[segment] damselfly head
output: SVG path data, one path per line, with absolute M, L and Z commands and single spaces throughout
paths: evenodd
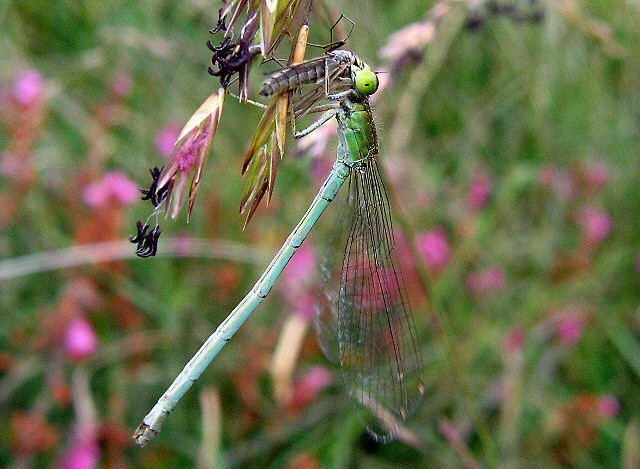
M 378 78 L 375 72 L 371 71 L 369 67 L 366 65 L 364 69 L 355 71 L 353 80 L 355 85 L 356 91 L 362 94 L 367 95 L 372 95 L 377 91 L 379 84 Z
M 370 67 L 357 56 L 354 53 L 353 57 L 351 70 L 352 80 L 358 93 L 365 95 L 372 95 L 377 91 L 379 84 L 377 76 L 375 72 L 371 71 Z

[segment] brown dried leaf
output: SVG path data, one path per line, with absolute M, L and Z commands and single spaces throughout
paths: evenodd
M 256 155 L 252 158 L 251 170 L 247 177 L 247 182 L 246 182 L 240 209 L 240 213 L 244 212 L 249 202 L 253 200 L 256 195 L 259 191 L 258 189 L 264 179 L 267 167 L 267 152 L 266 145 L 260 148 L 260 153 Z
M 261 49 L 265 58 L 264 52 L 270 49 L 275 21 L 275 17 L 278 1 L 276 0 L 261 0 L 261 17 L 260 15 L 261 23 Z
M 249 148 L 245 155 L 245 157 L 242 168 L 242 174 L 244 175 L 249 165 L 262 146 L 266 143 L 268 138 L 275 128 L 275 121 L 277 105 L 277 100 L 273 99 L 268 105 L 259 123 Z

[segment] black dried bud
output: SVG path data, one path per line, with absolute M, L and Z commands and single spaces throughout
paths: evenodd
M 156 255 L 158 246 L 158 242 L 161 231 L 159 225 L 156 224 L 152 230 L 148 232 L 150 226 L 146 223 L 144 224 L 140 221 L 136 222 L 137 234 L 130 237 L 130 241 L 137 244 L 136 255 L 143 258 L 151 257 Z
M 165 199 L 167 195 L 168 187 L 158 188 L 158 182 L 160 174 L 161 174 L 162 168 L 159 169 L 156 167 L 149 169 L 152 177 L 152 182 L 149 189 L 139 189 L 143 195 L 141 199 L 144 200 L 150 200 L 154 207 L 158 207 Z

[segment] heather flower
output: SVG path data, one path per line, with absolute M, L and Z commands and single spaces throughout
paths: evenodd
M 432 273 L 437 274 L 441 272 L 446 267 L 450 260 L 452 253 L 446 233 L 443 229 L 438 228 L 424 233 L 418 234 L 416 240 L 419 252 L 422 254 L 424 262 Z
M 13 87 L 13 96 L 18 103 L 24 106 L 31 106 L 37 103 L 43 96 L 45 91 L 46 83 L 44 79 L 37 70 L 26 70 L 17 76 L 16 80 Z
M 116 75 L 113 80 L 111 84 L 111 89 L 114 95 L 121 98 L 124 98 L 130 94 L 133 87 L 134 82 L 132 76 L 128 73 L 121 72 Z
M 332 378 L 331 372 L 325 367 L 318 366 L 311 369 L 300 381 L 295 384 L 291 401 L 289 407 L 294 410 L 303 408 L 313 401 L 324 388 L 331 384 Z
M 608 418 L 615 418 L 619 413 L 621 409 L 621 405 L 619 400 L 615 396 L 610 394 L 607 394 L 600 397 L 597 402 L 597 407 L 599 412 L 603 417 Z
M 302 381 L 302 383 L 310 389 L 318 391 L 323 389 L 331 383 L 332 379 L 332 373 L 326 367 L 320 366 L 316 366 L 307 372 Z
M 501 291 L 505 288 L 506 280 L 506 274 L 504 268 L 496 266 L 470 273 L 467 277 L 467 285 L 471 292 L 476 297 L 481 297 L 487 294 Z
M 551 166 L 544 166 L 540 169 L 539 180 L 542 185 L 553 192 L 561 198 L 566 199 L 574 197 L 577 192 L 576 183 L 568 173 Z
M 598 192 L 604 189 L 609 182 L 610 178 L 609 170 L 605 163 L 597 162 L 590 162 L 583 170 L 583 176 L 587 189 L 593 192 Z
M 7 151 L 0 155 L 0 173 L 4 175 L 13 180 L 19 180 L 22 174 L 24 169 L 22 160 L 19 156 L 12 152 Z
M 481 171 L 477 171 L 474 175 L 467 195 L 467 202 L 470 207 L 475 210 L 478 210 L 484 207 L 488 201 L 492 191 L 492 185 L 491 180 L 485 172 Z
M 281 282 L 287 295 L 298 295 L 303 292 L 310 283 L 314 275 L 317 262 L 317 258 L 314 248 L 308 243 L 303 243 L 295 254 L 286 266 L 282 273 Z
M 95 332 L 90 322 L 82 317 L 77 317 L 71 321 L 66 331 L 64 338 L 64 346 L 67 356 L 72 359 L 78 361 L 86 359 L 92 356 L 98 348 L 98 340 Z
M 582 229 L 585 240 L 591 244 L 598 244 L 608 238 L 612 231 L 613 223 L 610 216 L 605 212 L 600 209 L 593 207 L 585 207 L 578 213 L 578 222 Z
M 517 328 L 508 332 L 503 342 L 503 346 L 506 351 L 510 353 L 519 351 L 523 348 L 525 341 L 525 334 L 521 329 Z
M 180 127 L 174 123 L 169 123 L 157 132 L 155 139 L 155 147 L 159 153 L 166 157 L 170 156 L 181 133 Z
M 295 312 L 301 317 L 310 322 L 314 317 L 316 312 L 316 299 L 313 295 L 309 294 L 304 294 L 297 299 L 295 306 Z
M 221 87 L 217 92 L 211 95 L 192 116 L 183 129 L 175 145 L 169 161 L 155 182 L 157 193 L 166 191 L 166 209 L 172 218 L 176 217 L 181 209 L 187 185 L 187 179 L 191 177 L 188 214 L 190 215 L 197 195 L 202 176 L 202 172 L 207 160 L 211 144 L 216 133 L 224 101 L 225 91 Z
M 110 201 L 115 201 L 123 205 L 130 205 L 137 200 L 139 194 L 136 184 L 124 174 L 120 172 L 109 172 L 99 181 L 89 184 L 85 189 L 83 196 L 85 203 L 91 207 L 96 208 L 106 206 Z
M 567 314 L 559 319 L 556 324 L 556 333 L 559 341 L 565 345 L 573 345 L 578 342 L 582 335 L 583 329 L 583 321 L 581 316 L 578 312 Z
M 98 467 L 101 455 L 101 451 L 95 433 L 97 432 L 90 432 L 87 434 L 77 432 L 66 454 L 60 464 L 56 466 L 56 469 L 93 469 Z

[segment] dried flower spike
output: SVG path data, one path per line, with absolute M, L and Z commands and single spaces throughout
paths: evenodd
M 173 219 L 180 213 L 186 190 L 188 177 L 192 176 L 189 192 L 189 204 L 188 215 L 190 216 L 196 198 L 204 167 L 206 163 L 211 145 L 217 131 L 225 96 L 225 88 L 220 88 L 217 92 L 211 95 L 192 116 L 182 130 L 168 162 L 158 175 L 152 172 L 154 178 L 156 202 L 160 205 L 166 198 L 167 204 L 166 209 Z M 148 196 L 153 201 L 153 196 Z

